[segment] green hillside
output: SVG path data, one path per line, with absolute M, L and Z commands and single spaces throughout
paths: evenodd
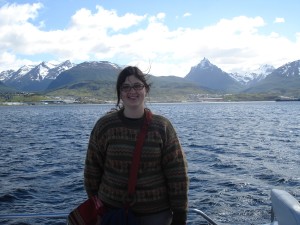
M 0 94 L 13 93 L 17 92 L 17 90 L 13 89 L 15 88 L 9 87 L 7 86 L 0 81 Z
M 161 77 L 149 76 L 149 82 L 151 85 L 151 87 L 149 95 L 150 101 L 168 102 L 187 101 L 190 94 L 196 94 L 207 93 L 199 89 L 194 83 L 188 82 L 182 78 L 176 77 Z M 65 96 L 82 99 L 80 100 L 86 99 L 92 101 L 116 101 L 117 95 L 115 89 L 116 81 L 99 80 L 97 81 L 79 81 L 74 84 L 70 84 L 58 89 L 45 93 L 50 96 Z
M 248 89 L 243 92 L 247 93 L 267 93 L 275 95 L 276 95 L 296 96 L 300 97 L 300 80 L 298 76 L 282 77 L 284 76 L 279 75 L 275 74 L 277 75 L 269 76 L 264 80 L 260 83 L 254 87 Z
M 117 65 L 106 62 L 86 62 L 78 65 L 68 70 L 61 73 L 49 86 L 46 90 L 54 90 L 66 87 L 80 83 L 86 83 L 87 81 L 104 82 L 112 82 L 116 80 L 117 76 L 121 69 Z M 75 89 L 77 88 L 72 88 Z

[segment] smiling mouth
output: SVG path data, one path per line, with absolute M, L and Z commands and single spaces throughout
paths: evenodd
M 136 95 L 127 95 L 127 98 L 130 99 L 134 100 L 138 98 L 140 96 Z

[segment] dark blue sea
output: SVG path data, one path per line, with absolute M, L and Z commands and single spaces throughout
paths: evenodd
M 199 209 L 221 224 L 241 225 L 250 224 L 262 224 L 270 222 L 270 212 L 271 208 L 270 193 L 272 188 L 285 189 L 300 201 L 300 102 L 242 102 L 240 103 L 206 103 L 150 104 L 146 105 L 155 113 L 162 114 L 171 120 L 177 131 L 188 160 L 190 181 L 189 202 L 190 207 Z M 0 214 L 66 213 L 86 199 L 83 183 L 83 170 L 87 144 L 90 132 L 98 118 L 105 114 L 113 105 L 47 105 L 43 106 L 0 106 Z M 21 218 L 17 219 L 0 219 L 0 224 L 43 224 L 52 225 L 65 224 L 66 219 Z M 189 213 L 189 225 L 203 224 L 197 214 Z

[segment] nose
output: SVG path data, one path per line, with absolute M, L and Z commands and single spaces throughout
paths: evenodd
M 136 93 L 137 91 L 132 87 L 134 86 L 131 86 L 129 91 L 127 92 L 130 93 Z

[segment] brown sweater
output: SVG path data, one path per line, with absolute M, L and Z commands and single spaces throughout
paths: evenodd
M 179 216 L 178 220 L 186 220 L 188 200 L 187 196 L 188 190 L 187 162 L 176 133 L 171 123 L 164 117 L 157 115 L 153 115 L 152 121 L 149 127 L 142 151 L 141 159 L 138 174 L 138 180 L 136 186 L 136 201 L 132 208 L 135 213 L 148 214 L 159 212 L 168 209 L 170 209 Z M 105 115 L 98 120 L 91 133 L 86 157 L 84 175 L 84 182 L 87 193 L 89 197 L 97 194 L 103 202 L 113 207 L 122 207 L 124 197 L 127 193 L 128 182 L 130 167 L 137 137 L 144 118 L 135 120 L 124 118 L 122 110 Z

